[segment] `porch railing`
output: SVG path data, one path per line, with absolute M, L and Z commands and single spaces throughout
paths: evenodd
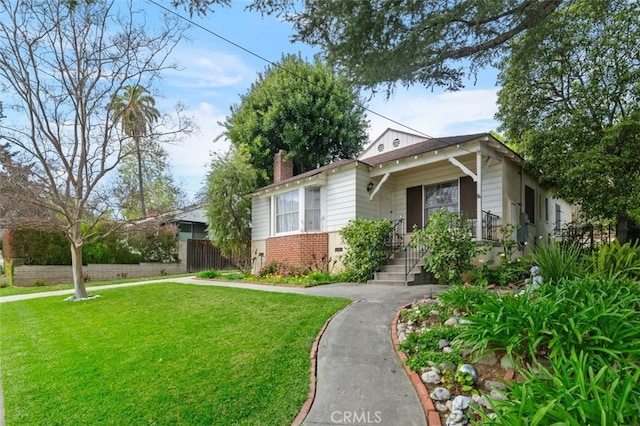
M 395 252 L 402 247 L 404 241 L 402 223 L 403 225 L 403 219 L 399 219 L 392 222 L 393 226 L 392 228 L 385 238 L 382 245 L 383 254 L 372 267 L 370 274 L 371 278 L 373 278 L 375 273 L 381 269 Z M 378 247 L 371 247 L 370 254 L 371 258 L 374 258 Z
M 499 237 L 497 230 L 500 217 L 488 211 L 482 210 L 482 234 L 481 239 L 489 241 L 498 241 Z M 460 211 L 456 213 L 461 217 L 465 217 L 469 222 L 471 229 L 471 234 L 474 239 L 476 237 L 477 217 L 477 211 Z
M 424 244 L 419 244 L 415 234 L 410 241 L 403 249 L 405 257 L 405 282 L 407 282 L 409 275 L 416 267 L 426 255 L 428 251 L 428 247 Z

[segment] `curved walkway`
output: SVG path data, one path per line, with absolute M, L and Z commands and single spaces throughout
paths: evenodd
M 95 292 L 109 288 L 168 281 L 188 284 L 236 287 L 266 291 L 348 298 L 357 301 L 336 315 L 327 326 L 319 342 L 317 356 L 317 378 L 315 399 L 303 423 L 310 426 L 321 425 L 364 425 L 425 426 L 427 422 L 421 403 L 395 352 L 391 339 L 391 322 L 397 310 L 402 306 L 417 299 L 437 293 L 443 287 L 431 286 L 398 287 L 344 283 L 305 288 L 283 287 L 203 280 L 192 278 L 173 278 L 167 279 L 89 288 Z M 32 298 L 73 294 L 72 290 L 0 297 L 0 303 Z M 1 425 L 4 416 L 0 416 Z

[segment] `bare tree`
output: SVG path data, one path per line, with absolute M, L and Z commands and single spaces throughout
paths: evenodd
M 148 20 L 144 11 L 134 9 L 132 1 L 97 0 L 82 2 L 63 0 L 32 0 L 12 1 L 0 0 L 0 85 L 5 93 L 4 106 L 7 117 L 0 124 L 0 141 L 8 141 L 8 149 L 15 153 L 10 167 L 5 168 L 6 178 L 1 201 L 4 206 L 10 201 L 10 210 L 21 208 L 21 214 L 3 215 L 15 226 L 19 224 L 64 231 L 70 242 L 75 293 L 76 299 L 87 298 L 82 272 L 82 246 L 97 236 L 97 223 L 117 209 L 107 191 L 106 179 L 124 157 L 136 154 L 126 147 L 128 139 L 109 105 L 114 96 L 128 86 L 151 87 L 162 71 L 173 66 L 167 63 L 168 56 L 184 34 L 185 27 L 176 20 L 166 16 L 161 22 L 155 17 Z

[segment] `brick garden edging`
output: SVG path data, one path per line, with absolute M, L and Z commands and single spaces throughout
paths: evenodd
M 409 369 L 406 365 L 406 355 L 398 349 L 399 341 L 397 335 L 397 324 L 402 311 L 406 308 L 411 307 L 413 303 L 409 303 L 399 308 L 394 317 L 391 326 L 391 337 L 395 352 L 401 361 L 405 371 L 409 377 L 416 391 L 426 416 L 428 426 L 442 426 L 439 412 L 436 410 L 432 400 L 426 387 L 417 373 Z
M 294 420 L 291 426 L 300 426 L 308 415 L 314 401 L 316 391 L 317 371 L 317 354 L 319 342 L 329 324 L 333 319 L 336 316 L 343 311 L 359 301 L 355 300 L 331 316 L 325 323 L 318 334 L 312 346 L 310 353 L 311 366 L 310 379 L 310 386 L 307 399 L 303 405 L 300 411 Z

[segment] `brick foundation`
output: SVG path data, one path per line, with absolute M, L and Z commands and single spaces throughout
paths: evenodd
M 328 233 L 309 233 L 275 237 L 271 237 L 266 240 L 266 264 L 275 260 L 286 264 L 305 268 L 316 263 L 320 264 L 323 257 L 328 257 Z

